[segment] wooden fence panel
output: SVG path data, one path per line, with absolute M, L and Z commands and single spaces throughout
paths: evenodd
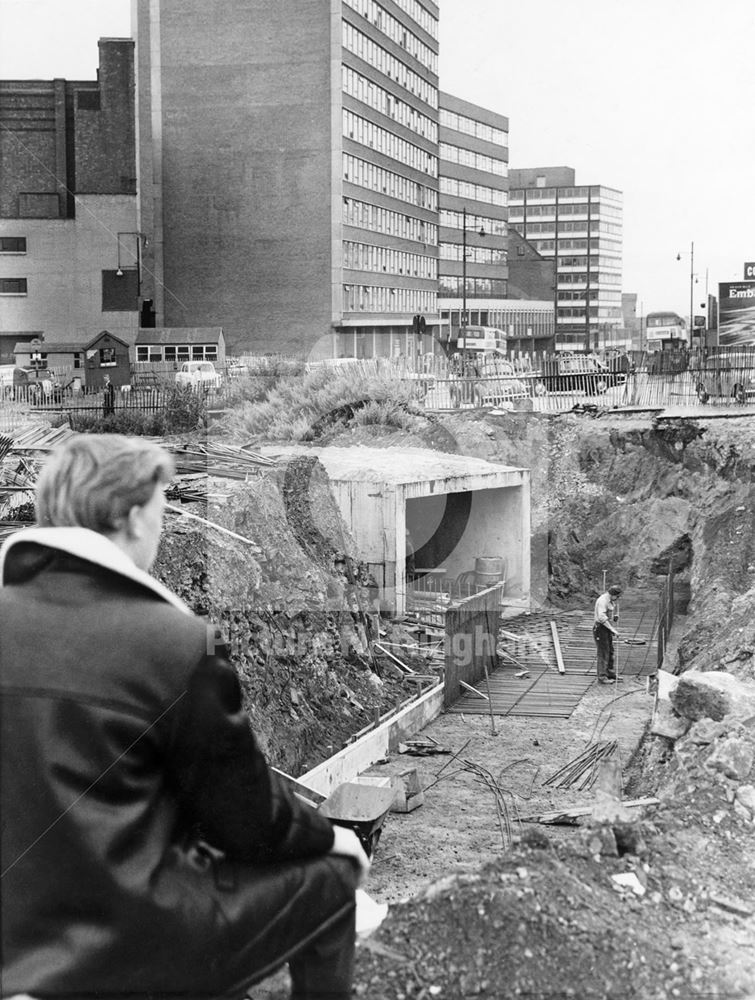
M 473 685 L 498 666 L 497 641 L 500 618 L 500 604 L 504 585 L 500 583 L 467 598 L 461 599 L 450 604 L 446 613 L 445 649 L 444 705 L 448 706 L 458 700 L 462 692 L 460 681 Z

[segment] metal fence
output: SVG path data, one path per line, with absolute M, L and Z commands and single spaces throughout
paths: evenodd
M 220 368 L 222 380 L 220 388 L 203 391 L 209 409 L 224 409 L 243 394 L 244 382 L 266 381 L 280 375 L 295 375 L 310 371 L 343 371 L 393 378 L 411 387 L 413 397 L 428 410 L 493 409 L 558 412 L 581 408 L 597 412 L 604 408 L 663 409 L 673 405 L 740 406 L 755 403 L 755 347 L 733 351 L 635 353 L 610 359 L 605 368 L 588 355 L 516 354 L 486 362 L 448 357 L 441 354 L 386 358 L 356 359 L 346 358 L 306 364 L 301 359 L 273 356 L 245 357 Z M 95 413 L 104 407 L 102 390 L 92 391 L 79 384 L 73 369 L 42 373 L 27 386 L 5 386 L 0 389 L 0 429 L 17 426 L 22 409 L 71 411 Z M 173 365 L 133 365 L 130 391 L 116 390 L 114 408 L 153 412 L 163 407 L 176 382 Z

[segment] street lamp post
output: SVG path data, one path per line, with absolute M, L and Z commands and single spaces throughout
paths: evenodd
M 691 241 L 690 256 L 690 290 L 689 294 L 690 308 L 689 348 L 692 344 L 694 325 L 694 248 L 694 241 Z M 680 261 L 682 256 L 681 251 L 677 255 L 677 260 Z

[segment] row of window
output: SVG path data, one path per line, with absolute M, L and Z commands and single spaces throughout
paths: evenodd
M 571 301 L 580 300 L 599 301 L 602 303 L 621 301 L 621 292 L 614 292 L 592 288 L 573 291 L 558 291 L 557 298 L 560 301 Z
M 446 143 L 440 143 L 440 159 L 455 163 L 504 177 L 508 176 L 508 164 L 503 160 L 460 147 Z
M 622 226 L 590 219 L 589 233 L 598 233 L 620 235 L 622 231 Z M 526 226 L 526 233 L 521 233 L 527 237 L 531 234 L 544 233 L 552 233 L 554 229 L 554 222 L 533 223 L 527 222 Z M 557 229 L 558 233 L 575 232 L 585 232 L 587 228 L 587 220 L 582 221 L 568 222 L 559 221 Z M 512 225 L 519 231 L 525 227 L 521 224 L 512 219 Z M 441 179 L 441 192 L 443 192 L 443 179 Z
M 344 179 L 350 182 L 374 191 L 380 192 L 414 205 L 436 212 L 438 207 L 438 192 L 433 188 L 420 184 L 405 177 L 349 154 L 343 154 Z
M 505 264 L 508 258 L 507 251 L 501 248 L 480 247 L 467 245 L 466 250 L 467 260 L 474 263 L 489 264 Z M 454 243 L 440 243 L 440 258 L 448 260 L 459 261 L 463 260 L 463 245 Z
M 559 250 L 586 250 L 587 239 L 559 239 L 558 244 Z M 532 244 L 540 253 L 546 253 L 555 249 L 555 241 L 551 239 L 549 240 L 531 240 Z M 602 250 L 606 249 L 604 242 L 598 238 L 591 238 L 589 242 L 591 250 Z
M 623 213 L 621 209 L 599 201 L 592 201 L 589 206 L 585 203 L 554 204 L 536 205 L 527 204 L 526 208 L 521 205 L 511 205 L 511 218 L 520 218 L 536 216 L 546 216 L 554 217 L 557 213 L 560 217 L 568 215 L 589 215 L 594 218 L 602 216 L 608 216 L 614 218 L 622 218 Z
M 499 279 L 472 277 L 466 277 L 466 298 L 506 298 L 508 291 L 508 282 L 504 279 Z M 460 276 L 443 275 L 439 276 L 439 288 L 441 296 L 448 297 L 463 297 L 465 289 L 463 280 Z
M 610 307 L 599 307 L 589 306 L 589 314 L 591 318 L 608 319 L 621 317 L 622 313 L 620 308 Z M 559 306 L 557 312 L 558 320 L 580 317 L 585 320 L 585 308 L 569 307 L 563 307 Z
M 436 156 L 363 118 L 346 109 L 343 109 L 343 136 L 373 149 L 418 171 L 437 177 L 438 171 L 438 160 Z
M 572 198 L 577 198 L 586 201 L 588 197 L 592 200 L 598 199 L 615 202 L 621 205 L 622 199 L 622 192 L 599 186 L 565 187 L 533 187 L 513 189 L 511 193 L 512 201 L 522 202 L 526 198 L 528 203 L 534 200 L 541 200 L 560 201 Z
M 482 140 L 506 146 L 508 145 L 508 133 L 503 130 L 468 117 L 464 115 L 441 108 L 440 113 L 440 125 L 470 135 Z
M 25 254 L 27 251 L 27 242 L 25 237 L 9 237 L 5 236 L 0 238 L 0 253 L 17 254 Z
M 28 284 L 26 278 L 17 278 L 0 278 L 0 295 L 5 295 L 26 296 L 28 293 Z
M 382 286 L 368 286 L 343 284 L 344 301 L 343 306 L 344 312 L 355 312 L 359 311 L 393 313 L 424 313 L 435 312 L 437 308 L 437 292 L 430 290 L 407 288 L 390 288 Z
M 466 218 L 466 225 L 468 232 L 484 230 L 487 235 L 505 236 L 507 232 L 507 224 L 505 220 L 495 219 L 483 216 L 467 213 Z M 464 217 L 461 211 L 445 209 L 441 207 L 440 214 L 440 225 L 449 228 L 462 230 L 464 223 Z
M 589 259 L 591 272 L 596 268 L 604 269 L 602 268 L 612 269 L 620 265 L 620 261 L 610 257 L 599 256 L 591 253 Z M 584 255 L 578 256 L 559 256 L 558 264 L 559 268 L 572 267 L 586 267 L 588 258 Z M 563 247 L 561 240 L 558 246 Z
M 433 39 L 437 40 L 438 36 L 438 18 L 420 3 L 416 0 L 394 0 L 397 6 L 406 13 L 430 35 Z
M 343 220 L 344 224 L 370 230 L 429 245 L 438 245 L 438 228 L 435 224 L 407 215 L 392 211 L 351 198 L 344 198 Z
M 447 177 L 440 177 L 440 193 L 499 206 L 505 206 L 508 202 L 508 193 L 482 185 Z
M 553 315 L 551 309 L 517 309 L 477 309 L 467 310 L 469 325 L 493 326 L 506 331 L 508 338 L 542 337 L 553 335 Z M 443 310 L 440 318 L 448 321 L 452 329 L 462 326 L 461 310 Z
M 438 66 L 438 57 L 437 52 L 430 48 L 374 0 L 346 0 L 346 4 L 363 16 L 394 42 L 403 48 L 424 66 L 437 74 Z
M 403 125 L 416 134 L 427 138 L 435 144 L 438 140 L 438 126 L 436 122 L 420 112 L 407 102 L 403 101 L 350 67 L 342 65 L 342 88 L 345 93 Z
M 437 258 L 429 256 L 351 241 L 343 241 L 343 262 L 345 268 L 412 276 L 433 280 L 437 280 Z
M 590 267 L 590 278 L 591 284 L 621 284 L 621 276 L 620 272 L 615 273 L 603 271 L 597 267 Z M 586 284 L 587 280 L 587 276 L 585 272 L 575 272 L 573 273 L 559 273 L 558 278 L 559 285 L 566 284 Z
M 136 347 L 136 362 L 182 362 L 190 360 L 206 360 L 214 362 L 218 360 L 218 351 L 217 344 L 197 345 L 149 345 Z
M 419 75 L 385 49 L 378 45 L 348 22 L 343 21 L 343 34 L 342 41 L 343 47 L 385 75 L 398 82 L 400 86 L 419 97 L 422 101 L 434 109 L 438 109 L 438 88 Z

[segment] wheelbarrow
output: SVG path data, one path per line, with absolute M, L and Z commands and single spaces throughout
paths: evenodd
M 396 798 L 396 791 L 394 787 L 346 782 L 339 785 L 319 807 L 319 811 L 329 818 L 334 824 L 351 829 L 355 832 L 367 855 L 371 857 L 380 837 L 385 818 Z

